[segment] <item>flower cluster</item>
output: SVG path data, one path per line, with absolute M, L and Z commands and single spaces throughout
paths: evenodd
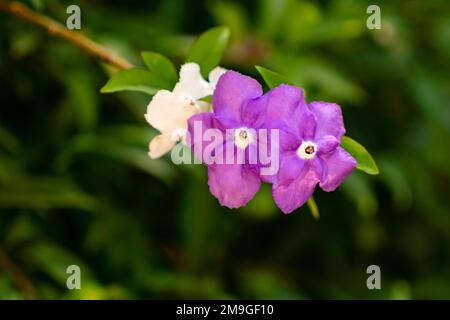
M 173 148 L 178 141 L 185 142 L 187 123 L 189 117 L 200 112 L 210 111 L 210 104 L 199 99 L 212 95 L 219 78 L 226 70 L 222 68 L 218 67 L 212 70 L 209 75 L 209 83 L 202 78 L 199 65 L 195 63 L 185 63 L 180 70 L 180 78 L 172 92 L 165 90 L 159 90 L 148 105 L 145 117 L 148 123 L 161 132 L 161 134 L 157 136 L 150 142 L 149 149 L 149 156 L 153 159 L 158 158 L 165 154 Z
M 345 180 L 356 167 L 356 160 L 340 146 L 345 130 L 341 109 L 336 103 L 316 102 L 306 103 L 302 90 L 298 87 L 282 84 L 264 94 L 261 86 L 256 80 L 233 71 L 218 69 L 214 70 L 209 83 L 201 78 L 198 65 L 188 64 L 181 68 L 180 80 L 173 92 L 161 91 L 156 94 L 149 106 L 146 117 L 149 123 L 161 131 L 161 135 L 156 137 L 150 144 L 150 157 L 157 157 L 165 153 L 179 140 L 188 145 L 196 157 L 204 162 L 208 168 L 208 182 L 211 193 L 226 207 L 235 208 L 243 206 L 249 202 L 260 188 L 261 182 L 271 183 L 273 187 L 273 198 L 280 209 L 285 213 L 290 213 L 304 204 L 312 195 L 317 185 L 325 191 L 333 191 Z M 262 173 L 267 165 L 258 154 L 255 158 L 250 151 L 255 146 L 270 149 L 272 153 L 276 152 L 279 163 L 276 172 Z M 220 139 L 212 139 L 203 135 L 199 137 L 194 132 L 199 123 L 203 131 L 214 130 L 221 135 Z M 212 93 L 212 111 L 202 109 L 198 99 Z M 205 161 L 204 149 L 213 150 L 213 156 L 234 160 L 217 162 Z M 261 139 L 261 132 L 276 136 L 277 140 L 265 138 Z M 205 90 L 199 90 L 195 82 L 201 83 Z M 184 79 L 193 79 L 188 87 Z M 227 155 L 221 155 L 227 151 Z

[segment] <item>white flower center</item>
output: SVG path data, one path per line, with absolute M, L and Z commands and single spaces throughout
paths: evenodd
M 308 141 L 304 141 L 297 150 L 297 154 L 301 159 L 305 160 L 309 160 L 314 158 L 318 149 L 316 144 L 312 142 Z
M 245 128 L 239 128 L 234 131 L 234 141 L 235 145 L 239 148 L 244 149 L 253 141 L 253 136 L 249 130 Z

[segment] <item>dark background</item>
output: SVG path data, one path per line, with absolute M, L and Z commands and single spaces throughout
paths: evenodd
M 180 66 L 196 36 L 212 26 L 229 25 L 232 39 L 221 65 L 257 77 L 255 63 L 280 72 L 305 88 L 308 102 L 320 99 L 339 103 L 343 109 L 348 134 L 368 148 L 380 167 L 379 177 L 356 172 L 334 193 L 315 192 L 321 216 L 316 221 L 305 206 L 286 217 L 275 207 L 267 184 L 246 207 L 235 211 L 220 206 L 207 189 L 206 168 L 199 166 L 176 166 L 167 158 L 151 161 L 147 156 L 148 141 L 157 133 L 146 124 L 143 115 L 151 97 L 137 93 L 99 94 L 99 90 L 107 81 L 112 70 L 65 41 L 52 37 L 37 27 L 0 12 L 0 299 L 42 298 L 125 299 L 142 298 L 250 298 L 262 299 L 331 298 L 397 299 L 450 298 L 450 133 L 450 10 L 448 1 L 302 1 L 298 0 L 228 1 L 70 1 L 24 1 L 38 11 L 64 23 L 67 5 L 77 3 L 82 9 L 82 32 L 140 66 L 139 51 L 150 50 L 165 54 Z M 82 271 L 82 290 L 66 290 L 66 266 L 78 264 Z M 381 8 L 382 30 L 366 29 L 367 5 L 378 4 Z M 373 263 L 381 267 L 381 290 L 366 289 L 366 268 Z

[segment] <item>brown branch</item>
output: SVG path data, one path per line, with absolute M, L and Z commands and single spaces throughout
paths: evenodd
M 25 298 L 32 300 L 37 299 L 37 295 L 33 285 L 26 275 L 23 272 L 11 259 L 5 251 L 0 248 L 0 269 L 2 269 L 8 274 L 9 274 L 16 284 L 18 288 L 23 294 Z
M 47 30 L 50 34 L 61 38 L 81 48 L 92 56 L 99 59 L 104 62 L 114 66 L 120 69 L 129 69 L 133 67 L 131 63 L 109 51 L 108 49 L 98 44 L 85 36 L 82 33 L 68 30 L 65 26 L 54 20 L 30 9 L 26 6 L 18 2 L 9 2 L 2 0 L 0 0 L 0 11 L 3 11 L 18 17 Z

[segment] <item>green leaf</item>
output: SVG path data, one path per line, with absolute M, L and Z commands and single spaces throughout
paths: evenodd
M 218 65 L 226 48 L 229 38 L 230 33 L 228 28 L 224 27 L 216 27 L 204 32 L 193 45 L 187 58 L 186 62 L 195 62 L 199 64 L 201 69 L 202 75 L 206 77 L 212 69 Z
M 315 219 L 319 219 L 320 216 L 318 207 L 313 197 L 312 196 L 307 200 L 307 204 L 311 212 L 311 213 Z
M 109 93 L 128 90 L 142 92 L 151 95 L 155 94 L 158 90 L 163 89 L 169 89 L 165 83 L 159 79 L 153 74 L 148 71 L 134 68 L 134 69 L 127 70 L 121 71 L 113 75 L 106 85 L 100 89 L 101 93 Z
M 268 86 L 271 89 L 281 84 L 286 84 L 293 85 L 293 83 L 286 77 L 280 74 L 260 66 L 254 66 L 261 75 Z
M 166 57 L 158 53 L 152 52 L 142 52 L 141 55 L 144 62 L 150 71 L 152 73 L 156 76 L 163 80 L 167 82 L 168 86 L 172 87 L 176 84 L 178 77 L 177 72 L 172 62 Z
M 374 160 L 367 150 L 360 144 L 354 140 L 346 136 L 342 137 L 341 146 L 348 152 L 349 152 L 352 157 L 354 157 L 357 162 L 357 169 L 361 170 L 369 174 L 374 175 L 379 174 L 379 170 Z

